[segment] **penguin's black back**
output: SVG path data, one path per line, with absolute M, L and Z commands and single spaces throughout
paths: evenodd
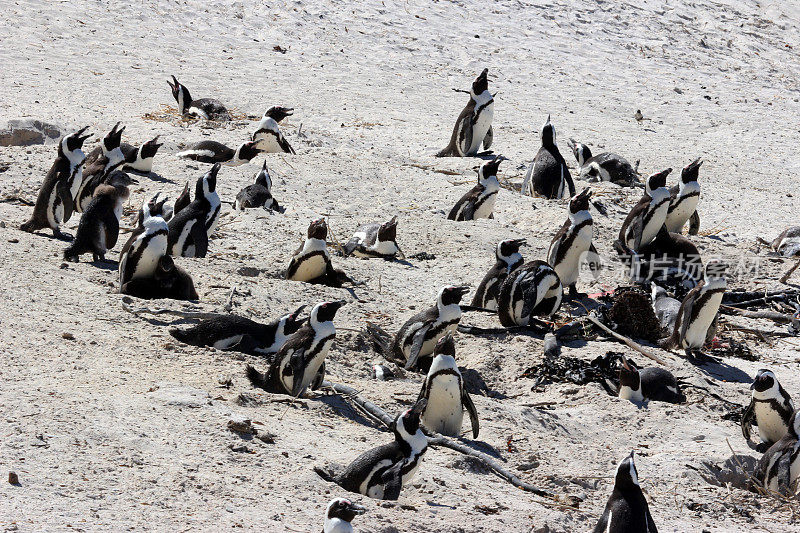
M 81 217 L 74 241 L 64 251 L 64 258 L 76 257 L 85 253 L 91 253 L 102 255 L 115 246 L 119 233 L 119 223 L 114 212 L 117 201 L 115 197 L 106 194 L 102 194 L 92 198 L 91 202 Z M 105 249 L 100 247 L 101 238 L 105 238 Z
M 220 340 L 237 335 L 247 334 L 260 339 L 268 333 L 269 325 L 264 325 L 238 315 L 226 315 L 205 320 L 190 328 L 184 330 L 175 328 L 169 330 L 170 334 L 178 340 L 187 344 L 198 346 L 210 346 Z
M 374 479 L 379 479 L 383 472 L 388 469 L 397 462 L 405 458 L 399 442 L 395 441 L 390 443 L 378 446 L 364 452 L 354 460 L 341 472 L 334 477 L 334 481 L 343 488 L 351 492 L 360 493 L 360 486 L 370 474 L 377 463 L 383 460 L 390 460 L 391 464 L 387 465 L 373 474 Z
M 272 198 L 270 191 L 264 186 L 260 184 L 252 184 L 243 188 L 237 195 L 236 199 L 241 207 L 249 208 L 263 207 L 267 201 Z
M 574 194 L 574 187 L 563 157 L 555 146 L 542 146 L 537 153 L 534 159 L 534 164 L 533 173 L 531 179 L 534 191 L 541 196 L 552 199 L 557 197 L 562 178 L 562 171 L 565 179 L 565 192 L 568 188 L 570 196 Z
M 670 372 L 665 369 L 658 367 L 647 367 L 640 370 L 639 371 L 642 392 L 644 397 L 652 400 L 673 403 L 682 403 L 686 401 L 685 395 L 681 392 L 676 379 Z M 676 392 L 671 391 L 667 387 L 673 387 Z
M 592 533 L 658 533 L 651 517 L 646 499 L 638 487 L 628 490 L 621 490 L 615 487 L 606 505 L 603 515 Z

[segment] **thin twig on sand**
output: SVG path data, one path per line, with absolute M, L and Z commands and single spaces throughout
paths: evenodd
M 609 328 L 597 319 L 590 315 L 589 314 L 586 318 L 606 332 L 636 351 L 663 366 L 667 366 L 667 363 L 658 357 L 648 352 L 640 345 L 631 339 L 616 332 Z

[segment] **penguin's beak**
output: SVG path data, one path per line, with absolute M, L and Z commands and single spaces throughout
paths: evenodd
M 304 304 L 300 306 L 294 311 L 294 312 L 290 314 L 290 319 L 294 321 L 295 320 L 297 320 L 297 318 L 304 309 L 305 309 L 306 305 Z
M 352 503 L 348 503 L 345 510 L 356 515 L 361 515 L 365 513 L 366 512 L 366 508 L 360 505 Z
M 411 416 L 418 418 L 421 416 L 427 406 L 427 398 L 420 398 L 413 406 L 410 412 Z
M 164 145 L 162 144 L 164 143 L 158 143 L 158 141 L 160 137 L 160 135 L 158 135 L 147 143 L 153 146 L 157 149 Z
M 208 176 L 211 177 L 216 178 L 218 173 L 221 168 L 221 163 L 215 163 L 212 167 L 208 172 Z
M 511 239 L 511 243 L 518 247 L 520 247 L 524 245 L 526 245 L 527 242 L 526 239 L 513 239 L 512 241 Z
M 470 286 L 458 286 L 453 288 L 454 292 L 460 296 L 461 297 L 465 296 L 470 290 Z

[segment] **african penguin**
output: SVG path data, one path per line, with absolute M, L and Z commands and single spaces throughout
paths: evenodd
M 94 261 L 105 261 L 105 253 L 116 245 L 119 234 L 119 223 L 122 215 L 123 205 L 129 197 L 130 193 L 128 185 L 136 182 L 127 174 L 121 171 L 116 171 L 109 177 L 108 184 L 100 184 L 95 190 L 91 201 L 81 217 L 74 241 L 64 251 L 63 255 L 65 259 L 78 262 L 80 254 L 92 252 Z
M 179 112 L 182 116 L 190 115 L 209 120 L 220 121 L 226 121 L 231 120 L 231 116 L 226 108 L 219 100 L 208 98 L 193 100 L 187 88 L 178 82 L 174 75 L 172 77 L 173 82 L 167 81 L 171 88 L 173 96 L 178 104 Z
M 495 252 L 496 258 L 495 264 L 487 273 L 479 285 L 471 303 L 472 306 L 493 311 L 497 309 L 497 295 L 500 287 L 508 274 L 512 272 L 522 265 L 524 261 L 522 256 L 519 252 L 520 247 L 526 243 L 525 239 L 513 239 L 501 241 L 497 244 Z
M 455 346 L 452 333 L 448 333 L 436 343 L 433 360 L 417 399 L 424 399 L 428 402 L 421 416 L 422 424 L 431 431 L 454 437 L 458 437 L 461 431 L 464 408 L 468 412 L 471 422 L 473 439 L 477 439 L 479 432 L 479 421 L 476 408 L 464 386 L 463 379 L 455 360 Z
M 629 186 L 639 182 L 638 174 L 628 161 L 618 154 L 606 152 L 593 156 L 589 147 L 570 138 L 569 143 L 578 164 L 579 178 L 588 181 L 612 182 L 622 186 Z
M 132 279 L 153 276 L 158 265 L 160 258 L 167 254 L 168 242 L 168 226 L 160 213 L 166 198 L 160 201 L 158 193 L 149 200 L 143 203 L 139 217 L 139 226 L 134 230 L 120 253 L 119 266 L 119 281 L 120 287 Z
M 213 318 L 207 319 L 188 329 L 173 328 L 168 331 L 172 336 L 183 343 L 198 346 L 211 346 L 220 350 L 233 350 L 254 355 L 269 355 L 277 353 L 289 336 L 295 333 L 301 326 L 304 321 L 298 317 L 305 306 L 301 306 L 295 311 L 285 315 L 267 324 L 263 324 L 238 315 L 219 315 Z
M 153 159 L 163 143 L 158 143 L 160 135 L 156 137 L 144 143 L 138 148 L 127 143 L 121 143 L 120 147 L 125 159 L 124 170 L 145 175 L 149 175 L 152 171 Z
M 169 219 L 191 203 L 192 199 L 189 190 L 189 182 L 187 181 L 180 195 L 176 198 L 168 217 L 165 212 L 165 220 L 169 221 Z
M 237 194 L 234 209 L 243 211 L 248 208 L 254 208 L 261 207 L 267 210 L 282 213 L 286 210 L 281 207 L 271 194 L 272 182 L 265 160 L 261 170 L 257 173 L 253 184 L 246 186 Z
M 478 171 L 478 183 L 458 200 L 448 215 L 448 220 L 467 221 L 482 218 L 493 218 L 493 212 L 500 185 L 496 175 L 503 157 L 498 155 L 494 159 L 483 164 Z
M 770 247 L 773 251 L 785 257 L 790 257 L 800 255 L 800 226 L 794 226 L 786 229 L 782 232 L 771 242 Z
M 546 122 L 541 128 L 541 146 L 528 169 L 522 185 L 521 191 L 523 195 L 542 197 L 550 199 L 562 199 L 568 191 L 570 197 L 575 196 L 575 186 L 565 161 L 556 144 L 556 128 L 551 124 L 549 114 Z
M 168 224 L 169 230 L 168 246 L 170 255 L 186 257 L 206 257 L 210 232 L 215 226 L 219 215 L 220 201 L 216 191 L 216 179 L 221 165 L 217 163 L 203 176 L 197 180 L 194 200 L 171 218 Z
M 333 267 L 327 247 L 326 240 L 328 228 L 324 217 L 312 221 L 309 226 L 306 238 L 301 246 L 295 250 L 285 275 L 287 280 L 312 282 L 329 274 Z
M 283 153 L 296 154 L 293 149 L 280 131 L 278 123 L 285 118 L 293 114 L 293 108 L 289 108 L 274 106 L 266 111 L 252 136 L 251 140 L 256 142 L 257 149 L 265 153 Z
M 674 328 L 678 315 L 680 311 L 681 301 L 671 297 L 669 295 L 665 289 L 655 283 L 652 283 L 651 294 L 652 303 L 656 316 L 659 321 L 662 331 L 667 332 L 672 332 Z
M 699 218 L 696 209 L 700 196 L 700 188 L 698 181 L 699 169 L 703 161 L 698 158 L 683 169 L 680 184 L 669 188 L 670 202 L 665 223 L 669 232 L 682 233 L 683 228 L 687 221 L 691 220 L 689 235 L 695 235 L 699 230 Z
M 650 243 L 641 246 L 638 252 L 634 252 L 618 239 L 614 241 L 613 247 L 618 254 L 621 263 L 630 268 L 629 273 L 630 277 L 639 283 L 654 281 L 671 286 L 680 286 L 688 290 L 695 287 L 702 278 L 703 266 L 701 255 L 695 244 L 689 239 L 679 234 L 668 232 L 663 224 L 656 237 Z
M 527 263 L 510 273 L 499 288 L 497 302 L 497 310 L 501 324 L 506 327 L 521 326 L 529 325 L 533 316 L 552 316 L 560 307 L 563 295 L 563 287 L 557 274 L 550 265 L 542 261 L 536 260 Z
M 756 447 L 758 451 L 763 452 L 786 435 L 790 426 L 790 420 L 795 409 L 790 396 L 780 384 L 772 370 L 760 369 L 757 374 L 751 386 L 752 391 L 750 402 L 744 413 L 741 422 L 742 431 L 746 441 L 750 440 L 750 430 L 753 423 L 758 426 L 758 430 L 761 441 Z
M 321 467 L 313 468 L 325 481 L 332 482 L 353 493 L 359 493 L 375 499 L 398 500 L 403 486 L 408 484 L 415 474 L 428 447 L 428 439 L 420 427 L 420 419 L 427 403 L 424 398 L 416 402 L 412 408 L 407 410 L 397 417 L 390 427 L 394 434 L 395 440 L 390 443 L 378 446 L 364 452 L 338 474 Z
M 97 186 L 103 183 L 108 183 L 107 179 L 116 170 L 121 170 L 126 161 L 120 148 L 121 136 L 126 127 L 119 128 L 119 121 L 103 139 L 99 148 L 95 148 L 87 157 L 87 162 L 84 167 L 82 181 L 75 198 L 75 207 L 78 212 L 82 212 L 87 209 Z
M 362 514 L 367 511 L 364 507 L 353 503 L 349 500 L 344 498 L 335 498 L 329 502 L 326 510 L 326 514 L 322 533 L 355 533 L 351 523 L 355 516 Z
M 677 348 L 684 350 L 688 358 L 693 359 L 694 353 L 699 351 L 707 341 L 709 330 L 713 325 L 719 309 L 727 284 L 725 277 L 725 267 L 720 261 L 710 261 L 706 268 L 705 279 L 701 282 L 685 296 L 681 304 L 675 326 L 670 337 L 661 340 L 659 344 L 666 349 Z
M 616 472 L 614 488 L 605 507 L 603 514 L 592 533 L 658 533 L 652 517 L 646 500 L 639 484 L 637 470 L 634 463 L 634 451 L 619 464 Z
M 795 410 L 789 421 L 787 433 L 777 442 L 770 447 L 759 460 L 754 475 L 759 484 L 759 488 L 785 496 L 795 496 L 796 480 L 800 475 L 800 437 L 800 418 Z
M 406 369 L 428 370 L 432 361 L 432 355 L 437 342 L 448 333 L 455 331 L 461 318 L 462 313 L 459 303 L 462 297 L 468 292 L 469 288 L 464 286 L 446 286 L 439 291 L 435 305 L 424 311 L 419 312 L 406 321 L 395 336 L 393 341 L 388 333 L 372 323 L 367 322 L 367 330 L 373 341 L 374 348 L 385 357 Z
M 178 300 L 199 300 L 192 278 L 186 271 L 175 264 L 171 256 L 165 255 L 159 259 L 157 268 L 152 276 L 133 279 L 120 286 L 120 293 L 143 299 L 161 299 L 166 298 Z
M 580 272 L 581 263 L 587 260 L 587 256 L 590 252 L 597 256 L 597 252 L 592 242 L 593 232 L 593 220 L 589 210 L 589 203 L 592 193 L 587 187 L 579 194 L 571 198 L 568 207 L 568 218 L 553 238 L 548 253 L 548 262 L 559 276 L 562 286 L 568 287 L 570 297 L 575 298 L 578 294 L 576 285 Z
M 61 139 L 58 146 L 57 156 L 51 168 L 47 174 L 40 188 L 31 218 L 20 226 L 21 231 L 32 232 L 49 227 L 53 232 L 54 237 L 67 241 L 73 237 L 61 232 L 60 225 L 70 219 L 75 208 L 74 201 L 83 179 L 83 168 L 85 156 L 81 148 L 84 141 L 91 135 L 82 135 L 88 127 L 84 127 L 76 132 Z
M 627 360 L 625 356 L 621 355 L 621 366 L 619 370 L 619 378 L 620 384 L 618 397 L 635 402 L 658 401 L 670 403 L 682 403 L 686 402 L 686 396 L 682 393 L 674 375 L 665 369 L 658 367 L 647 367 L 639 369 Z
M 358 227 L 351 238 L 344 246 L 344 252 L 346 256 L 353 255 L 363 258 L 382 258 L 388 261 L 397 257 L 405 258 L 396 241 L 397 216 L 393 216 L 389 221 L 383 223 L 375 222 Z
M 195 143 L 187 149 L 178 153 L 177 157 L 210 164 L 221 163 L 227 166 L 239 166 L 248 163 L 261 152 L 254 142 L 246 142 L 242 144 L 234 150 L 219 142 L 210 140 L 206 140 Z
M 656 236 L 664 224 L 669 206 L 670 195 L 665 186 L 667 175 L 673 170 L 670 168 L 647 177 L 645 193 L 639 201 L 628 214 L 620 230 L 619 239 L 629 248 L 635 252 L 639 252 L 641 247 L 651 242 Z
M 313 391 L 319 388 L 325 377 L 325 359 L 334 340 L 336 332 L 333 320 L 337 312 L 346 302 L 342 301 L 321 302 L 312 309 L 308 321 L 289 337 L 272 358 L 267 372 L 262 374 L 249 364 L 246 368 L 246 374 L 252 385 L 272 393 L 286 394 L 296 397 L 301 396 L 310 386 Z
M 439 157 L 455 157 L 476 156 L 482 143 L 484 150 L 489 150 L 493 140 L 493 131 L 492 126 L 494 99 L 488 88 L 488 69 L 484 69 L 480 75 L 474 81 L 469 92 L 470 100 L 457 118 L 448 146 L 435 155 Z

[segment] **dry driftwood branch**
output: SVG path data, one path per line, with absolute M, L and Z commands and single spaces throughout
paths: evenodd
M 768 319 L 780 323 L 790 323 L 792 319 L 791 315 L 784 314 L 771 311 L 749 311 L 726 305 L 719 306 L 723 313 L 756 319 Z
M 645 350 L 642 346 L 630 339 L 616 332 L 609 328 L 593 316 L 587 314 L 586 318 L 606 332 L 636 351 L 663 366 L 667 366 L 667 363 L 658 357 Z
M 199 319 L 206 319 L 217 318 L 221 316 L 226 316 L 219 313 L 197 311 L 181 310 L 175 310 L 163 308 L 153 308 L 145 306 L 136 308 L 132 307 L 133 299 L 127 296 L 122 298 L 121 303 L 124 310 L 134 315 L 145 314 L 159 315 L 163 314 L 177 316 L 182 318 Z
M 798 262 L 787 271 L 779 280 L 780 282 L 785 284 L 787 283 L 789 278 L 800 265 L 800 260 L 798 260 Z
M 492 470 L 499 476 L 518 488 L 549 499 L 555 499 L 555 495 L 525 482 L 512 473 L 501 466 L 493 459 L 487 455 L 455 441 L 438 433 L 430 433 L 429 438 L 429 445 L 445 447 L 476 459 Z M 394 419 L 379 407 L 366 399 L 356 390 L 345 385 L 324 381 L 321 387 L 330 389 L 358 407 L 361 412 L 368 413 L 369 418 L 382 422 L 387 428 Z

